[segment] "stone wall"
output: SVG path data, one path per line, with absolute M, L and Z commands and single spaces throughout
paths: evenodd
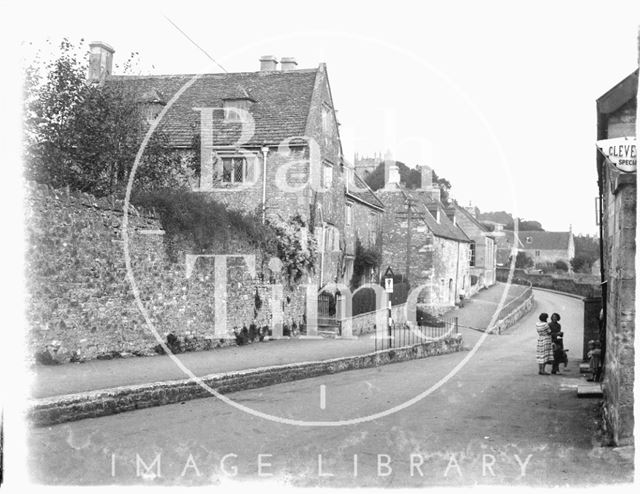
M 539 265 L 552 264 L 559 260 L 565 262 L 571 270 L 570 259 L 575 256 L 568 249 L 556 250 L 550 249 L 546 250 L 534 249 L 521 249 L 527 256 L 531 258 L 536 266 Z M 535 252 L 539 252 L 538 256 Z
M 518 284 L 531 284 L 535 287 L 548 289 L 578 295 L 582 297 L 590 297 L 599 296 L 601 292 L 599 283 L 581 281 L 582 278 L 563 277 L 547 274 L 529 274 L 520 269 L 515 269 L 512 282 Z M 508 281 L 509 268 L 497 268 L 497 280 L 504 282 Z
M 605 398 L 604 415 L 605 426 L 613 443 L 617 445 L 633 444 L 634 368 L 635 298 L 636 217 L 637 191 L 636 176 L 619 172 L 611 167 L 606 167 L 606 171 L 604 204 L 603 210 L 605 214 L 604 225 L 605 273 L 607 281 L 605 363 L 603 389 Z
M 407 257 L 407 242 L 408 222 L 406 213 L 405 196 L 401 190 L 391 190 L 379 189 L 376 194 L 385 205 L 385 211 L 382 220 L 383 239 L 382 244 L 382 265 L 385 269 L 389 265 L 396 275 L 404 275 L 406 271 Z M 434 253 L 434 236 L 428 229 L 424 221 L 418 219 L 418 215 L 414 212 L 411 223 L 411 240 L 409 256 L 409 275 L 412 287 L 427 283 L 429 278 L 432 273 Z
M 357 315 L 352 318 L 352 334 L 355 336 L 359 336 L 365 334 L 375 334 L 377 327 L 377 321 L 381 314 L 385 319 L 385 323 L 388 316 L 388 309 L 379 309 L 377 310 Z M 391 314 L 394 323 L 399 324 L 406 322 L 406 303 L 393 306 L 392 305 Z
M 433 264 L 434 268 L 433 272 L 434 288 L 432 298 L 428 303 L 443 307 L 454 306 L 457 302 L 459 292 L 464 289 L 466 292 L 470 287 L 469 260 L 469 244 L 464 242 L 459 242 L 439 237 L 435 237 L 434 242 L 434 260 Z
M 528 284 L 528 288 L 516 298 L 507 303 L 500 311 L 495 323 L 491 328 L 488 328 L 487 332 L 501 334 L 503 333 L 517 322 L 526 314 L 532 310 L 534 305 L 534 297 L 531 284 Z
M 191 379 L 182 379 L 165 382 L 128 386 L 37 400 L 33 402 L 28 413 L 28 419 L 33 425 L 46 426 L 72 421 L 103 416 L 150 407 L 182 402 L 187 400 L 211 397 L 210 391 Z M 290 364 L 205 376 L 201 378 L 203 383 L 222 394 L 243 390 L 258 388 L 275 384 L 351 370 L 375 367 L 381 365 L 461 351 L 463 350 L 463 341 L 460 333 L 417 345 L 379 351 L 367 354 L 321 361 Z
M 105 199 L 97 200 L 90 195 L 49 189 L 45 186 L 30 184 L 27 191 L 26 223 L 27 247 L 26 263 L 27 299 L 27 359 L 33 359 L 38 352 L 54 352 L 57 361 L 81 360 L 122 355 L 152 355 L 158 342 L 147 325 L 134 297 L 127 275 L 121 230 L 123 218 L 122 203 Z M 236 342 L 221 338 L 216 331 L 216 311 L 213 296 L 213 283 L 217 270 L 212 259 L 198 259 L 191 276 L 186 278 L 186 253 L 196 253 L 188 237 L 170 242 L 175 258 L 167 254 L 167 242 L 158 218 L 149 212 L 138 212 L 130 208 L 128 229 L 131 269 L 144 307 L 162 340 L 169 333 L 189 339 L 195 348 L 208 348 Z M 302 323 L 305 306 L 305 290 L 284 288 L 282 301 L 272 300 L 273 285 L 251 276 L 243 259 L 233 258 L 227 262 L 228 291 L 226 302 L 228 336 L 232 336 L 232 331 L 254 323 L 258 326 L 270 325 L 273 303 L 282 304 L 285 324 L 298 326 Z M 258 250 L 240 240 L 232 238 L 216 245 L 209 254 L 242 254 L 255 256 L 257 274 L 261 274 L 267 261 Z

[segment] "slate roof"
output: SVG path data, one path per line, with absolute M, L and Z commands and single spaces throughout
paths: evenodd
M 383 202 L 379 199 L 375 193 L 353 169 L 351 169 L 350 177 L 352 183 L 347 184 L 346 195 L 355 199 L 383 210 L 384 206 Z
M 158 93 L 168 103 L 177 92 L 196 77 L 195 81 L 178 97 L 161 122 L 159 128 L 167 132 L 171 145 L 178 148 L 192 147 L 194 133 L 200 132 L 200 112 L 193 109 L 200 107 L 213 107 L 222 108 L 224 99 L 251 98 L 250 111 L 255 121 L 255 132 L 244 146 L 260 146 L 266 143 L 277 144 L 288 138 L 305 135 L 308 116 L 318 68 L 287 71 L 268 71 L 221 74 L 137 76 L 109 76 L 107 84 L 124 84 L 140 96 Z M 242 131 L 240 122 L 225 122 L 223 110 L 214 111 L 213 146 L 231 145 L 238 141 Z
M 463 233 L 461 229 L 456 226 L 449 220 L 441 203 L 430 202 L 429 205 L 436 207 L 440 210 L 440 222 L 438 222 L 430 212 L 427 203 L 420 198 L 410 194 L 410 192 L 403 190 L 404 197 L 412 197 L 416 202 L 415 210 L 422 214 L 423 219 L 427 226 L 433 233 L 436 236 L 463 242 L 471 242 L 471 240 Z
M 568 250 L 571 232 L 557 232 L 535 231 L 519 231 L 518 236 L 524 249 L 547 250 Z M 531 243 L 527 243 L 527 237 L 531 237 Z
M 599 112 L 607 114 L 612 113 L 629 101 L 636 97 L 638 88 L 638 69 L 637 69 L 597 99 L 597 107 Z
M 473 223 L 483 232 L 489 232 L 488 228 L 481 223 L 468 211 L 464 208 L 457 205 L 453 205 L 454 208 L 464 215 Z

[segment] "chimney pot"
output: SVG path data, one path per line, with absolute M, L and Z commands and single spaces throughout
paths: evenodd
M 260 58 L 260 71 L 273 71 L 277 70 L 278 60 L 274 56 L 270 55 L 265 55 Z
M 110 45 L 100 41 L 94 41 L 89 44 L 90 50 L 90 54 L 88 76 L 88 80 L 95 82 L 101 82 L 112 73 L 113 55 L 115 51 Z
M 431 168 L 428 166 L 424 165 L 419 167 L 421 175 L 421 189 L 426 190 L 430 189 L 432 186 L 432 180 L 433 178 Z
M 298 64 L 297 63 L 296 59 L 293 57 L 284 57 L 280 59 L 281 71 L 295 70 L 296 69 Z

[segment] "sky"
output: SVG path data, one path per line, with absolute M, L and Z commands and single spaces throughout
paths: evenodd
M 11 4 L 6 18 L 15 29 L 12 42 L 27 41 L 37 48 L 47 39 L 102 40 L 115 48 L 115 63 L 123 62 L 130 52 L 139 52 L 141 73 L 161 74 L 221 72 L 204 51 L 230 72 L 258 70 L 261 55 L 295 56 L 300 68 L 311 68 L 326 62 L 346 158 L 351 160 L 355 152 L 366 155 L 390 151 L 394 158 L 411 166 L 426 164 L 453 183 L 452 195 L 460 204 L 474 204 L 484 211 L 506 210 L 522 218 L 540 221 L 546 230 L 566 232 L 571 224 L 574 233 L 596 234 L 594 200 L 597 194 L 595 159 L 596 118 L 595 100 L 637 67 L 639 7 L 632 1 L 584 2 L 534 1 L 351 2 L 327 0 L 320 3 L 273 1 L 256 3 L 238 2 L 63 2 Z M 31 52 L 22 45 L 21 52 L 25 57 Z M 182 34 L 168 19 L 180 27 Z

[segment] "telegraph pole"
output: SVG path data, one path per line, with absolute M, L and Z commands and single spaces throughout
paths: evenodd
M 406 257 L 405 278 L 405 282 L 409 280 L 410 264 L 411 238 L 412 234 L 411 225 L 412 213 L 411 209 L 415 203 L 411 197 L 407 197 L 407 234 Z

